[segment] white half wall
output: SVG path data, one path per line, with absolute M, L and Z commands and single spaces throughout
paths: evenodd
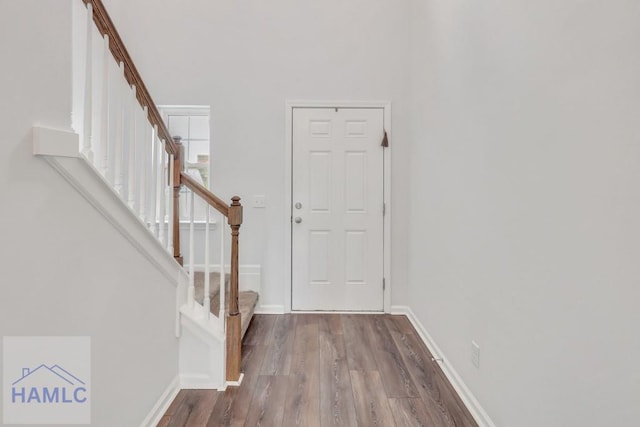
M 45 336 L 71 335 L 92 336 L 92 426 L 138 426 L 175 381 L 178 374 L 178 341 L 175 335 L 176 287 L 106 221 L 70 184 L 43 159 L 32 155 L 32 126 L 40 126 L 70 131 L 72 104 L 72 9 L 83 4 L 78 0 L 2 0 L 0 4 L 0 56 L 8 61 L 0 76 L 0 121 L 2 129 L 0 133 L 0 198 L 2 205 L 0 212 L 0 269 L 2 276 L 0 291 L 0 336 L 40 335 Z
M 640 284 L 640 74 L 640 3 L 633 1 L 510 1 L 412 0 L 412 70 L 411 220 L 409 303 L 417 318 L 496 425 L 525 427 L 604 426 L 638 426 L 640 393 L 640 341 L 638 337 Z M 480 345 L 480 369 L 475 368 L 471 360 L 471 340 Z

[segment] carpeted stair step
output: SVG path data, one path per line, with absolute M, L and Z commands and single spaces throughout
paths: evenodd
M 255 291 L 244 291 L 239 293 L 239 309 L 241 317 L 242 337 L 243 337 L 249 325 L 255 310 L 259 296 Z M 219 312 L 220 304 L 220 273 L 210 273 L 210 291 L 211 313 L 217 316 Z M 204 272 L 194 272 L 195 295 L 195 299 L 198 303 L 203 304 L 204 298 Z M 226 296 L 229 292 L 229 283 L 230 277 L 227 273 L 225 276 Z M 227 302 L 227 311 L 228 309 L 228 300 Z

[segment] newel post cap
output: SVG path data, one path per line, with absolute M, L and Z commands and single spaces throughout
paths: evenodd
M 232 202 L 229 209 L 228 221 L 229 225 L 238 227 L 242 224 L 243 218 L 243 208 L 240 202 L 241 198 L 237 196 L 232 197 Z

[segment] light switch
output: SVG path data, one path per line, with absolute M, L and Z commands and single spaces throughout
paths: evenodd
M 266 196 L 262 195 L 254 195 L 253 198 L 253 207 L 256 208 L 266 208 Z

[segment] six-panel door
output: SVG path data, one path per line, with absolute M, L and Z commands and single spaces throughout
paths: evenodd
M 383 311 L 383 150 L 381 143 L 383 136 L 383 108 L 356 109 L 346 108 L 293 108 L 292 207 L 292 310 L 338 310 Z

